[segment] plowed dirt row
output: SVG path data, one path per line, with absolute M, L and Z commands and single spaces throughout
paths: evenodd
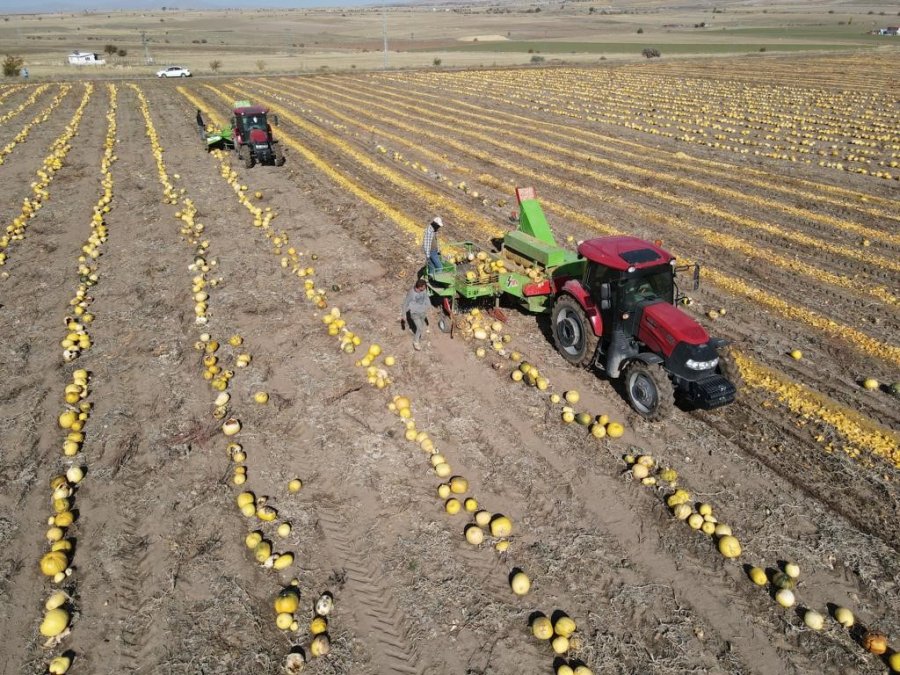
M 835 292 L 825 288 L 823 291 L 827 297 L 827 301 L 820 302 L 814 306 L 820 307 L 826 304 L 829 309 L 829 313 L 834 316 L 839 316 L 841 321 L 847 321 L 853 317 L 856 316 L 859 321 L 868 321 L 872 311 L 880 313 L 886 313 L 889 317 L 897 311 L 892 309 L 886 311 L 876 303 L 870 303 L 867 311 L 863 313 L 859 311 L 860 303 L 860 297 L 839 292 Z M 754 260 L 755 266 L 744 262 L 741 250 L 735 252 L 734 261 L 730 266 L 728 263 L 732 256 L 726 249 L 723 262 L 716 263 L 721 266 L 732 271 L 745 268 L 752 273 L 748 276 L 756 276 L 759 280 L 759 273 L 753 274 L 754 269 L 758 270 L 760 261 Z M 634 216 L 626 209 L 618 213 L 607 210 L 602 214 L 602 218 L 607 221 L 616 223 L 622 226 L 628 227 L 634 220 Z M 679 221 L 674 226 L 678 229 L 665 228 L 661 232 L 667 235 L 672 235 L 672 239 L 676 241 L 679 250 L 682 250 L 685 243 L 684 236 L 678 231 L 687 229 L 689 233 L 692 227 L 686 222 Z M 798 283 L 795 295 L 801 304 L 808 303 L 810 294 L 808 284 L 801 282 L 802 286 Z M 783 275 L 778 278 L 779 283 L 776 292 L 776 287 L 767 280 L 764 286 L 769 286 L 773 292 L 782 293 L 785 287 L 783 283 L 784 276 Z M 646 228 L 646 220 L 642 223 L 639 221 L 635 222 L 631 229 L 645 235 L 648 234 L 640 231 Z M 306 95 L 296 97 L 296 101 L 303 101 L 305 105 L 310 103 L 311 97 Z M 475 167 L 474 171 L 484 171 L 486 168 L 493 169 L 496 174 L 499 170 L 495 167 L 487 167 L 481 165 Z M 380 106 L 369 101 L 369 106 L 373 105 L 386 111 L 396 108 L 396 106 Z M 591 193 L 585 190 L 583 191 L 575 187 L 568 190 L 577 190 L 582 199 Z M 697 236 L 693 239 L 687 240 L 689 250 L 696 247 Z M 453 144 L 453 148 L 458 151 L 459 149 L 472 145 L 467 142 L 463 144 Z M 889 320 L 887 322 L 886 334 L 892 334 L 890 327 L 896 322 Z M 407 134 L 422 127 L 418 127 L 406 125 L 406 130 Z M 448 127 L 443 130 L 442 136 L 433 136 L 432 140 L 442 138 L 446 136 Z M 415 146 L 404 147 L 404 151 L 415 153 Z M 539 176 L 543 173 L 539 171 L 533 171 L 531 177 Z M 361 113 L 361 109 L 354 107 L 354 114 L 358 115 Z M 659 235 L 661 231 L 657 229 L 652 232 L 653 236 Z M 497 195 L 492 191 L 488 190 L 490 196 L 495 198 Z M 386 123 L 376 117 L 373 119 L 382 124 Z M 342 105 L 347 100 L 340 96 Z M 698 235 L 703 233 L 696 232 L 696 228 L 692 228 L 695 230 L 693 234 Z M 356 100 L 362 97 L 358 95 L 351 99 Z M 566 180 L 565 183 L 571 185 L 572 180 Z M 348 119 L 345 115 L 340 118 L 344 121 Z M 786 260 L 785 264 L 789 265 L 794 263 Z M 880 325 L 875 331 L 881 333 Z M 321 89 L 314 93 L 322 94 Z M 385 119 L 391 116 L 385 113 Z M 818 273 L 817 268 L 811 271 Z M 394 113 L 393 118 L 395 118 L 398 113 Z M 715 234 L 711 234 L 710 237 L 715 237 Z M 316 104 L 314 98 L 312 103 Z M 496 198 L 490 201 L 497 201 Z
M 659 492 L 622 477 L 624 452 L 650 452 L 680 472 L 682 484 L 712 504 L 743 540 L 746 561 L 769 566 L 786 557 L 801 563 L 801 604 L 824 610 L 827 602 L 853 605 L 861 620 L 898 636 L 897 552 L 866 532 L 861 512 L 852 524 L 783 478 L 748 453 L 781 444 L 777 456 L 792 459 L 796 473 L 810 471 L 819 448 L 802 434 L 786 435 L 790 421 L 751 392 L 739 406 L 649 426 L 633 417 L 610 384 L 561 363 L 534 318 L 510 310 L 507 331 L 559 390 L 579 388 L 586 409 L 628 422 L 625 439 L 599 441 L 562 425 L 542 394 L 509 381 L 507 360 L 495 371 L 472 355 L 471 346 L 431 330 L 425 352 L 415 352 L 397 322 L 399 304 L 422 258 L 410 233 L 371 205 L 383 198 L 411 222 L 425 222 L 441 204 L 469 208 L 472 201 L 442 187 L 432 202 L 361 166 L 321 139 L 287 121 L 275 131 L 291 144 L 286 166 L 245 169 L 231 157 L 247 195 L 278 213 L 273 223 L 316 269 L 315 280 L 357 333 L 398 357 L 390 389 L 371 390 L 352 355 L 342 354 L 303 294 L 303 281 L 286 269 L 197 138 L 192 103 L 167 83 L 143 84 L 174 186 L 195 204 L 219 283 L 210 290 L 208 329 L 220 338 L 239 333 L 254 361 L 232 381 L 232 409 L 240 412 L 249 488 L 267 497 L 294 529 L 275 549 L 295 551 L 295 564 L 281 572 L 260 568 L 242 542 L 247 532 L 260 526 L 237 512 L 225 440 L 211 414 L 214 393 L 203 383 L 190 287 L 193 252 L 179 233 L 178 205 L 165 204 L 134 89 L 120 87 L 115 199 L 94 299 L 93 347 L 76 365 L 92 370 L 94 411 L 84 450 L 92 467 L 78 493 L 75 623 L 67 642 L 77 653 L 72 672 L 276 673 L 290 645 L 307 641 L 312 604 L 322 590 L 335 593 L 335 609 L 329 619 L 332 653 L 306 666 L 314 673 L 498 673 L 512 675 L 552 672 L 553 653 L 529 635 L 530 613 L 565 610 L 577 620 L 583 643 L 575 655 L 600 672 L 806 672 L 823 669 L 878 673 L 881 666 L 836 625 L 815 634 L 748 581 L 740 565 L 723 561 L 710 540 L 671 518 Z M 96 190 L 106 88 L 97 89 L 66 167 L 53 183 L 66 207 L 65 223 L 39 212 L 5 282 L 0 331 L 13 337 L 4 352 L 4 370 L 15 373 L 0 404 L 11 452 L 3 452 L 4 482 L 17 486 L 0 521 L 7 612 L 0 613 L 4 673 L 43 672 L 36 628 L 48 586 L 36 566 L 47 503 L 46 479 L 60 465 L 56 419 L 60 384 L 72 367 L 61 367 L 58 340 Z M 508 553 L 469 546 L 462 535 L 465 517 L 446 515 L 426 453 L 410 442 L 385 404 L 398 392 L 413 398 L 417 426 L 426 429 L 485 509 L 511 515 L 515 528 Z M 302 592 L 298 634 L 278 632 L 271 600 L 295 576 Z M 354 197 L 298 156 L 299 143 L 362 187 Z M 197 89 L 196 98 L 227 118 L 227 98 L 258 88 Z M 533 591 L 521 599 L 509 592 L 508 575 L 518 565 L 532 576 Z M 856 491 L 864 472 L 839 452 L 827 470 L 845 469 Z M 805 476 L 817 496 L 836 481 L 831 474 Z M 70 184 L 62 180 L 68 169 L 89 167 Z M 294 496 L 285 487 L 294 476 L 306 485 Z M 260 389 L 271 395 L 265 407 L 251 401 Z M 889 509 L 892 491 L 871 500 Z
M 821 451 L 814 447 L 806 449 L 801 445 L 802 451 L 787 455 L 789 464 L 784 467 L 787 476 L 796 476 L 795 480 L 805 481 L 808 472 L 798 477 L 794 470 L 795 465 L 789 462 L 799 462 L 801 457 L 808 457 L 812 467 L 811 473 L 817 477 L 815 481 L 799 483 L 817 494 L 828 503 L 833 505 L 867 531 L 875 532 L 884 537 L 886 541 L 892 541 L 892 536 L 885 533 L 893 531 L 893 527 L 896 499 L 891 497 L 884 498 L 885 494 L 889 495 L 896 493 L 889 482 L 881 484 L 882 479 L 877 475 L 873 476 L 868 472 L 846 467 L 844 460 L 837 458 L 831 469 L 826 470 L 827 478 L 820 483 L 819 476 L 823 473 L 821 455 Z M 850 498 L 837 499 L 830 487 L 832 477 L 847 483 L 846 473 L 852 476 L 855 487 Z M 884 504 L 887 508 L 874 516 L 865 515 L 873 498 Z M 785 429 L 788 434 L 794 434 L 792 422 Z M 773 327 L 780 330 L 782 325 L 773 321 Z M 336 157 L 333 161 L 337 164 L 341 164 L 340 158 Z M 878 484 L 873 488 L 871 482 L 873 478 Z M 379 191 L 385 187 L 379 182 Z M 872 517 L 878 524 L 873 527 Z
M 47 483 L 59 462 L 61 443 L 56 422 L 62 404 L 61 395 L 68 369 L 63 369 L 59 342 L 65 335 L 65 316 L 77 281 L 76 266 L 80 246 L 88 234 L 92 206 L 98 196 L 100 147 L 105 134 L 104 115 L 108 101 L 104 91 L 96 91 L 84 113 L 84 142 L 70 152 L 66 166 L 58 172 L 51 189 L 55 201 L 51 201 L 30 221 L 29 234 L 5 268 L 11 275 L 2 281 L 2 306 L 0 310 L 0 330 L 4 336 L 0 370 L 16 376 L 5 380 L 0 415 L 5 441 L 0 469 L 0 480 L 7 488 L 2 493 L 2 555 L 0 559 L 0 589 L 7 600 L 0 611 L 0 623 L 9 642 L 18 646 L 15 657 L 6 660 L 4 673 L 20 673 L 24 644 L 37 644 L 37 609 L 44 600 L 44 581 L 37 572 L 37 562 L 46 548 L 42 539 L 50 510 Z M 68 119 L 81 96 L 67 113 L 60 111 Z
M 338 165 L 343 165 L 343 164 L 338 157 L 335 157 L 333 160 L 333 164 Z M 288 132 L 287 128 L 286 130 L 285 128 L 285 132 Z
M 383 488 L 383 489 L 386 494 L 390 494 L 391 490 L 387 488 Z M 515 443 L 514 442 L 513 447 L 521 447 L 521 443 Z M 481 425 L 475 425 L 477 426 L 481 426 L 483 429 L 483 427 L 486 422 L 486 421 L 487 420 L 483 421 Z M 362 418 L 367 420 L 371 417 L 368 415 L 366 415 Z M 460 412 L 456 412 L 454 409 L 453 413 L 454 412 L 458 415 L 462 413 Z M 351 419 L 355 418 L 355 416 L 351 415 Z M 477 379 L 473 379 L 472 381 L 477 381 Z M 387 462 L 387 457 L 385 459 Z M 328 453 L 329 455 L 330 457 L 330 453 Z M 539 470 L 538 472 L 535 473 L 539 473 Z M 352 313 L 351 316 L 353 316 Z M 470 378 L 465 378 L 468 379 Z M 504 427 L 506 426 L 505 424 Z
M 871 396 L 869 392 L 863 392 L 853 377 L 861 377 L 855 373 L 863 373 L 872 372 L 873 366 L 860 364 L 856 369 L 849 372 L 842 370 L 840 375 L 836 373 L 835 378 L 840 382 L 843 378 L 844 384 L 842 395 L 845 397 L 849 395 L 853 397 L 856 404 L 864 407 L 869 405 L 874 406 L 880 416 L 887 415 L 887 419 L 896 421 L 896 411 L 894 406 L 878 397 Z M 811 341 L 807 331 L 798 328 L 792 332 L 791 336 L 783 342 L 786 348 L 781 351 L 775 350 L 775 354 L 784 354 L 791 349 L 790 344 L 803 344 L 804 349 L 808 346 L 815 348 L 822 344 Z M 734 339 L 741 334 L 728 327 L 732 324 L 740 328 L 746 325 L 745 314 L 739 312 L 735 315 L 732 311 L 729 316 L 721 321 L 722 327 L 717 329 L 723 334 Z M 403 173 L 407 172 L 409 176 L 417 178 L 421 175 L 421 171 L 413 171 L 398 165 L 391 165 L 389 169 Z M 734 266 L 738 269 L 744 269 L 751 275 L 759 275 L 759 266 L 752 266 L 744 263 Z M 634 223 L 632 231 L 652 238 L 658 232 L 644 232 L 642 223 Z M 890 379 L 891 368 L 875 365 L 875 372 Z M 589 212 L 594 206 L 584 201 L 583 197 L 579 197 L 580 210 Z M 733 298 L 728 298 L 721 304 L 713 305 L 712 309 L 725 306 L 731 309 L 734 303 Z M 377 143 L 377 139 L 372 139 L 362 145 L 361 150 L 371 152 L 371 147 Z M 830 299 L 821 301 L 829 307 L 835 295 L 826 291 L 823 296 Z M 492 199 L 504 196 L 500 193 L 486 188 Z M 781 293 L 782 285 L 777 287 L 773 285 L 771 291 L 777 295 Z M 631 215 L 624 215 L 621 222 L 627 225 L 631 219 Z M 585 236 L 584 232 L 576 229 L 573 233 L 578 237 Z M 763 358 L 772 359 L 772 353 L 762 353 Z M 559 228 L 566 234 L 568 231 L 565 223 Z M 809 290 L 805 290 L 800 295 L 809 296 Z M 451 198 L 459 194 L 451 190 L 450 194 Z M 459 195 L 458 199 L 467 200 L 465 196 Z M 830 354 L 826 350 L 826 358 L 831 359 Z M 473 173 L 483 167 L 476 167 Z M 798 294 L 801 286 L 797 284 Z M 778 333 L 782 330 L 779 324 Z M 801 288 L 808 289 L 808 285 Z M 697 305 L 698 309 L 704 305 Z M 298 98 L 297 101 L 306 100 Z M 290 102 L 291 98 L 284 101 Z
M 0 176 L 10 189 L 8 196 L 0 207 L 0 221 L 4 230 L 11 220 L 20 213 L 22 200 L 31 194 L 29 186 L 35 179 L 35 173 L 41 166 L 43 160 L 47 155 L 53 142 L 62 132 L 78 105 L 82 94 L 80 87 L 73 87 L 69 93 L 47 122 L 34 127 L 24 141 L 19 143 L 0 168 Z M 56 87 L 50 87 L 21 115 L 30 117 L 47 106 L 58 91 Z M 4 129 L 15 128 L 14 132 L 7 134 L 11 139 L 21 128 L 22 121 L 20 117 L 7 123 Z

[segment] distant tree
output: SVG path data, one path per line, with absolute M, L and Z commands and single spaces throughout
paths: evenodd
M 649 59 L 652 58 L 657 58 L 662 56 L 659 50 L 655 48 L 644 48 L 641 53 L 644 57 Z
M 442 63 L 442 59 L 438 58 L 434 58 L 433 61 L 433 66 L 438 67 L 440 67 Z
M 644 29 L 641 27 L 639 27 L 636 32 L 638 33 L 636 34 L 642 34 L 644 33 Z
M 22 57 L 7 54 L 2 65 L 3 71 L 3 75 L 9 77 L 17 77 L 24 65 L 24 58 Z
M 104 52 L 109 55 L 113 55 L 117 53 L 118 49 L 118 47 L 113 44 L 106 44 L 104 47 Z
M 127 49 L 123 48 L 119 48 L 117 51 L 117 55 L 120 57 L 124 57 L 127 56 Z
M 533 55 L 531 58 L 531 63 L 541 63 L 545 61 L 545 57 L 538 55 Z
M 222 64 L 220 60 L 213 60 L 209 62 L 209 64 L 210 69 L 214 72 L 218 72 L 221 67 Z
M 595 9 L 593 6 L 589 8 L 589 14 L 594 14 L 595 10 Z
M 265 61 L 261 59 L 256 61 L 256 66 L 259 71 L 265 71 L 267 65 Z

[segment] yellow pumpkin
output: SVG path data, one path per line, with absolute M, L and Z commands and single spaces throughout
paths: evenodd
M 68 566 L 68 559 L 64 552 L 60 551 L 52 551 L 47 553 L 41 558 L 40 567 L 43 574 L 47 576 L 52 577 L 59 573 L 64 572 Z

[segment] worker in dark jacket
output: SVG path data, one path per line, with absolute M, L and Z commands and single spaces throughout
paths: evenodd
M 197 111 L 196 120 L 199 130 L 201 140 L 206 141 L 206 136 L 205 123 L 203 119 L 201 110 L 199 108 Z
M 419 278 L 407 294 L 404 301 L 402 310 L 401 323 L 406 320 L 407 314 L 410 318 L 410 324 L 414 332 L 413 348 L 420 351 L 422 347 L 422 338 L 424 334 L 431 303 L 424 278 Z

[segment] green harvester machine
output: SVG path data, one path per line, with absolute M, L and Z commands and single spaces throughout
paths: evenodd
M 550 309 L 549 304 L 554 296 L 551 279 L 581 278 L 586 261 L 575 252 L 557 244 L 548 222 L 532 188 L 520 188 L 516 190 L 519 203 L 518 229 L 505 233 L 498 254 L 489 253 L 471 241 L 453 242 L 450 247 L 463 252 L 444 261 L 443 269 L 428 276 L 428 283 L 430 294 L 440 299 L 443 309 L 440 326 L 443 331 L 450 332 L 452 318 L 459 310 L 460 301 L 473 301 L 493 298 L 497 306 L 501 296 L 506 295 L 523 310 L 532 313 L 542 313 Z

